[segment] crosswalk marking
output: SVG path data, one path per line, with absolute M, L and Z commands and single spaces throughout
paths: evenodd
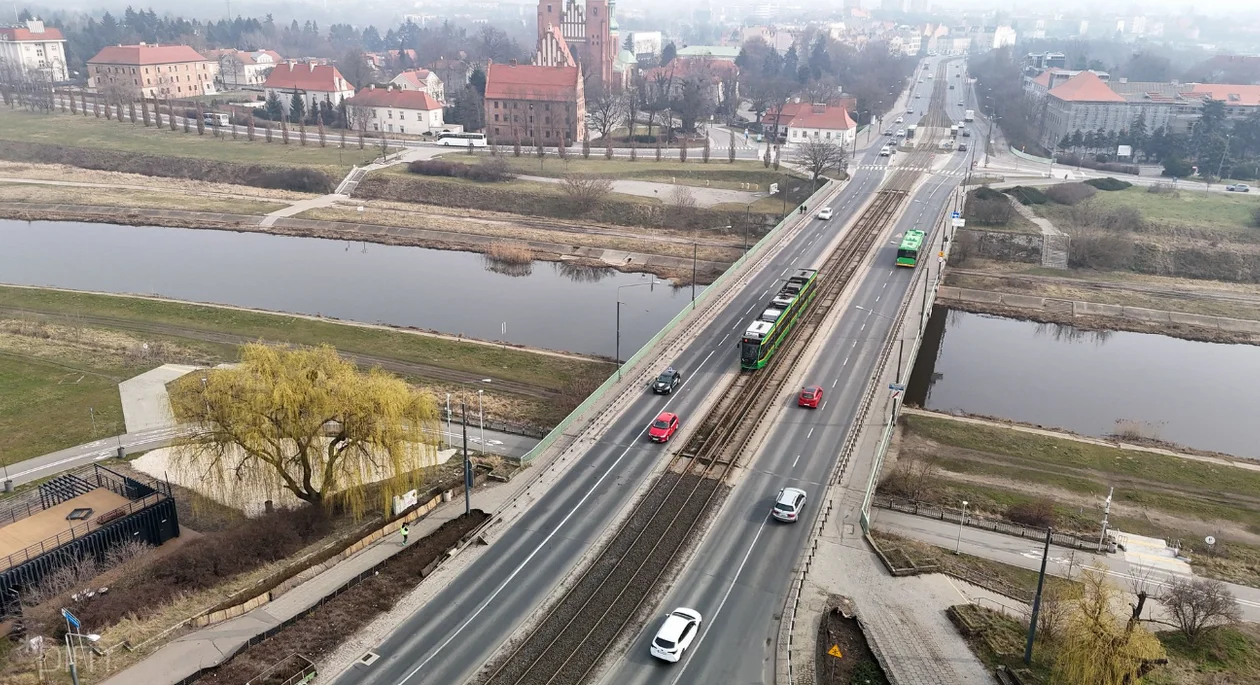
M 875 164 L 861 164 L 856 167 L 857 169 L 872 170 L 905 170 L 916 171 L 922 173 L 929 173 L 940 176 L 959 177 L 967 175 L 965 170 L 949 171 L 935 171 L 928 167 L 914 166 L 905 166 L 893 164 L 889 165 Z

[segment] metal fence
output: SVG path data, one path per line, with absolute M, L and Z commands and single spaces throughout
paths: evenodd
M 741 267 L 758 256 L 760 252 L 777 239 L 780 233 L 796 215 L 790 213 L 722 273 L 716 280 L 697 295 L 694 305 L 683 309 L 655 335 L 650 339 L 554 428 L 529 452 L 521 458 L 521 463 L 528 464 L 553 445 L 575 421 L 583 415 L 608 392 L 620 384 L 620 369 L 631 368 L 654 350 L 657 344 L 670 333 L 699 306 L 719 293 L 726 284 L 740 274 Z M 814 200 L 831 191 L 834 182 L 828 181 L 803 203 L 813 204 Z
M 872 506 L 928 518 L 956 523 L 961 521 L 966 526 L 1033 540 L 1044 541 L 1047 529 L 968 515 L 964 518 L 960 510 L 917 501 L 876 494 L 873 499 Z M 1080 550 L 1097 551 L 1101 541 L 1097 538 L 1086 539 L 1070 533 L 1051 533 L 1051 544 Z M 1102 545 L 1114 552 L 1114 541 L 1109 536 Z
M 269 667 L 248 681 L 244 685 L 299 685 L 313 681 L 317 674 L 317 670 L 313 662 L 304 656 L 295 652 Z M 277 680 L 282 677 L 286 678 L 283 680 Z

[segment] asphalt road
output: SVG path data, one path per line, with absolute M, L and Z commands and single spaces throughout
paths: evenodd
M 861 276 L 849 306 L 866 309 L 845 314 L 830 333 L 820 353 L 807 368 L 803 382 L 823 386 L 825 403 L 815 410 L 795 408 L 794 397 L 787 398 L 780 417 L 696 553 L 657 608 L 657 613 L 603 679 L 608 684 L 671 683 L 709 683 L 720 685 L 774 682 L 774 663 L 783 599 L 800 552 L 806 543 L 817 508 L 807 504 L 807 519 L 795 524 L 781 524 L 768 516 L 778 489 L 787 486 L 801 487 L 818 503 L 858 408 L 865 386 L 877 364 L 879 352 L 915 272 L 893 266 L 900 235 L 912 228 L 928 229 L 950 199 L 952 188 L 961 178 L 935 176 L 915 192 L 905 212 L 877 250 L 875 266 Z M 664 614 L 678 605 L 694 608 L 706 618 L 700 637 L 680 663 L 669 665 L 648 656 L 649 643 Z M 962 170 L 969 156 L 959 153 L 942 153 L 956 156 L 947 170 Z M 876 163 L 878 150 L 870 150 L 860 164 Z
M 686 373 L 684 385 L 670 397 L 646 393 L 623 413 L 611 428 L 571 469 L 569 478 L 551 490 L 550 501 L 534 506 L 498 539 L 491 553 L 483 556 L 423 608 L 410 617 L 375 649 L 382 657 L 369 667 L 355 666 L 340 676 L 337 683 L 371 685 L 382 684 L 459 683 L 472 674 L 531 613 L 590 547 L 617 512 L 629 501 L 659 459 L 665 459 L 668 447 L 648 443 L 643 434 L 649 421 L 666 408 L 679 414 L 685 424 L 696 412 L 697 407 L 723 374 L 735 373 L 738 367 L 737 340 L 757 308 L 763 305 L 789 269 L 818 262 L 831 237 L 849 219 L 844 207 L 852 207 L 873 190 L 882 173 L 860 172 L 841 190 L 833 204 L 838 216 L 830 221 L 813 220 L 735 298 L 676 360 L 661 359 L 661 366 L 673 365 Z

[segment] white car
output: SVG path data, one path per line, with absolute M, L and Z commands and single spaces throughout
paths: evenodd
M 886 145 L 881 148 L 879 154 L 880 156 L 887 157 L 892 154 L 892 148 Z
M 909 114 L 913 114 L 914 112 L 913 108 L 907 108 L 907 113 Z
M 796 522 L 805 504 L 807 497 L 806 493 L 799 488 L 785 487 L 779 492 L 771 513 L 775 519 L 785 522 Z
M 895 122 L 896 124 L 900 124 L 904 123 L 904 118 L 899 116 L 896 120 Z
M 816 219 L 827 220 L 833 218 L 833 212 L 832 208 L 828 207 L 823 207 L 816 215 Z
M 1225 190 L 1229 192 L 1249 192 L 1249 186 L 1246 184 L 1234 184 L 1225 186 Z
M 898 137 L 904 137 L 906 134 L 906 129 L 902 128 L 901 128 L 897 130 L 896 135 Z
M 699 632 L 702 621 L 702 615 L 694 609 L 679 607 L 669 614 L 652 641 L 650 649 L 651 656 L 672 663 L 678 662 Z

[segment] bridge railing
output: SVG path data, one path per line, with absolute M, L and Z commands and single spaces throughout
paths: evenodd
M 658 343 L 667 336 L 700 305 L 720 292 L 728 282 L 739 275 L 742 267 L 775 241 L 790 221 L 795 218 L 794 213 L 789 213 L 760 240 L 748 249 L 743 256 L 736 260 L 711 284 L 698 294 L 693 306 L 685 307 L 659 331 L 621 365 L 621 369 L 632 368 L 655 348 Z M 618 386 L 621 380 L 618 372 L 614 372 L 580 404 L 545 436 L 540 441 L 533 449 L 521 458 L 522 464 L 528 464 L 553 445 L 569 427 L 605 396 L 609 391 Z M 805 201 L 805 205 L 815 204 L 816 199 L 824 196 L 833 189 L 834 182 L 828 181 Z

